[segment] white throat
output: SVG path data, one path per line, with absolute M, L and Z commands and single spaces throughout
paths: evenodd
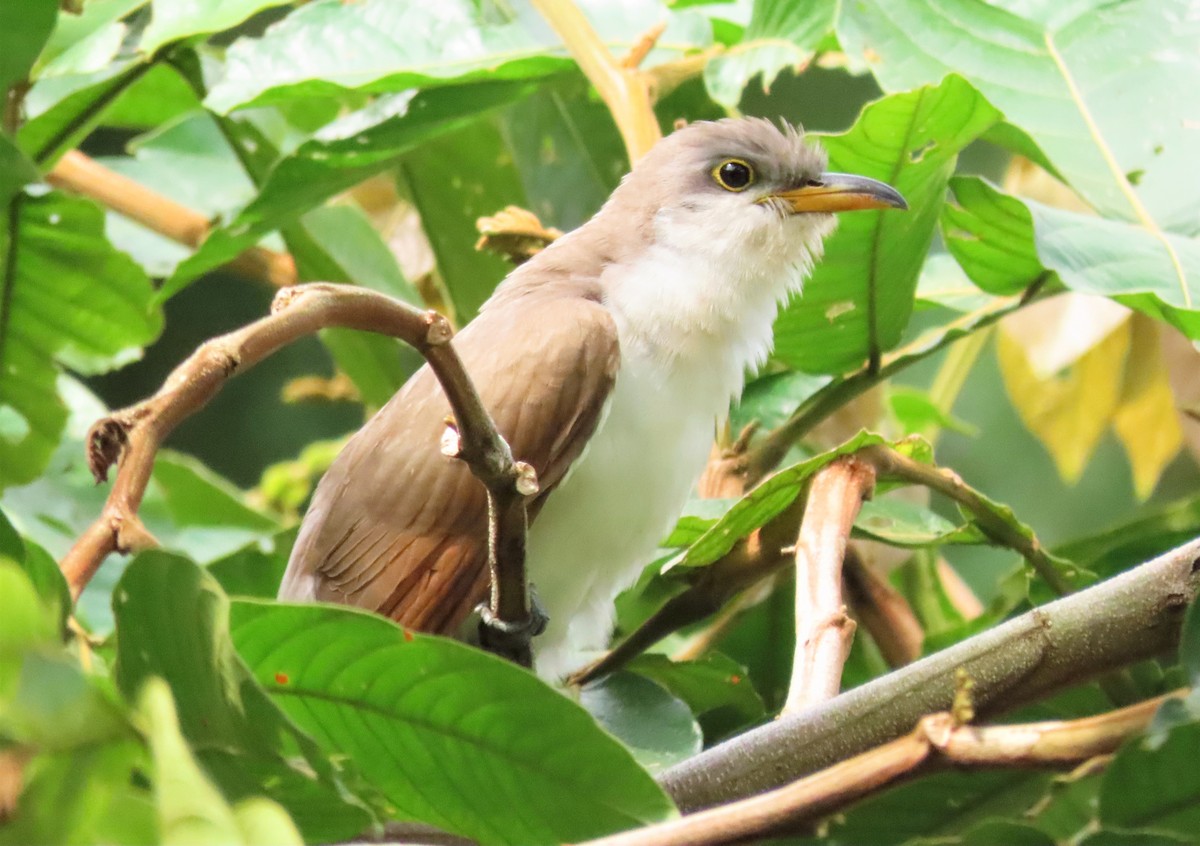
M 831 225 L 828 215 L 805 221 L 774 221 L 765 236 L 746 241 L 754 233 L 716 229 L 716 237 L 692 237 L 690 233 L 714 228 L 670 225 L 678 221 L 658 220 L 659 239 L 629 264 L 611 266 L 604 275 L 605 303 L 614 316 L 620 341 L 621 365 L 607 412 L 586 451 L 548 500 L 530 531 L 528 549 L 529 574 L 551 619 L 548 630 L 534 642 L 538 674 L 551 680 L 580 667 L 594 651 L 604 648 L 611 631 L 612 599 L 636 578 L 682 509 L 709 455 L 717 422 L 726 415 L 731 399 L 741 392 L 746 371 L 760 365 L 769 353 L 777 305 L 799 287 Z

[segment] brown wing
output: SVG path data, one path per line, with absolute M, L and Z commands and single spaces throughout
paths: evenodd
M 319 484 L 291 557 L 279 597 L 340 602 L 375 610 L 416 629 L 451 634 L 487 592 L 489 577 L 486 558 L 487 519 L 485 490 L 462 463 L 441 455 L 439 444 L 450 408 L 434 376 L 425 366 L 350 441 Z M 537 471 L 541 492 L 529 508 L 533 520 L 543 499 L 561 480 L 595 429 L 615 379 L 619 356 L 616 328 L 606 308 L 576 293 L 550 297 L 540 292 L 508 297 L 486 310 L 453 341 L 500 433 L 507 439 L 516 458 L 531 463 Z

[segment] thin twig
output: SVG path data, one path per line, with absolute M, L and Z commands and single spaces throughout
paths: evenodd
M 884 356 L 881 367 L 875 373 L 866 367 L 831 382 L 804 401 L 787 420 L 756 443 L 745 455 L 747 487 L 753 486 L 775 468 L 792 447 L 829 416 L 850 401 L 884 380 L 978 330 L 991 325 L 1006 315 L 1023 307 L 1029 300 L 1014 296 L 994 299 L 979 310 L 965 315 L 945 325 L 929 330 L 904 347 Z
M 782 833 L 814 821 L 888 786 L 945 768 L 1066 768 L 1115 751 L 1126 740 L 1145 730 L 1166 696 L 1104 714 L 1075 720 L 988 727 L 963 726 L 949 713 L 935 713 L 921 719 L 911 733 L 773 791 L 649 827 L 587 842 L 580 846 L 719 846 Z
M 612 55 L 579 8 L 570 0 L 532 0 L 534 6 L 557 33 L 609 109 L 625 144 L 630 163 L 636 163 L 662 136 L 654 111 L 648 78 L 635 67 L 626 67 Z
M 988 538 L 1020 553 L 1054 592 L 1060 596 L 1070 593 L 1073 589 L 1031 530 L 1021 526 L 969 486 L 953 471 L 920 463 L 891 449 L 870 448 L 870 460 L 874 462 L 880 475 L 898 478 L 911 483 L 923 485 L 954 500 L 971 513 L 974 521 Z
M 104 206 L 182 245 L 196 250 L 211 231 L 211 222 L 201 214 L 107 168 L 77 150 L 65 154 L 45 178 L 53 186 L 87 196 Z M 295 263 L 290 255 L 256 246 L 248 249 L 229 263 L 230 268 L 248 277 L 266 282 L 281 289 L 297 283 L 298 279 Z
M 952 707 L 957 672 L 964 670 L 977 682 L 973 694 L 974 709 L 987 717 L 1013 709 L 1068 686 L 1094 679 L 1107 671 L 1176 649 L 1184 614 L 1200 588 L 1200 543 L 1198 539 L 1095 586 L 1038 608 L 798 714 L 786 716 L 720 744 L 666 771 L 659 779 L 683 811 L 707 807 L 773 789 L 900 736 L 925 715 Z
M 504 626 L 527 626 L 530 617 L 524 570 L 525 497 L 537 491 L 536 477 L 531 466 L 513 460 L 509 447 L 497 431 L 450 342 L 451 324 L 437 312 L 419 310 L 379 293 L 356 287 L 317 283 L 281 290 L 274 300 L 271 315 L 234 332 L 209 341 L 175 369 L 155 396 L 109 415 L 93 425 L 87 437 L 89 465 L 98 482 L 106 478 L 110 466 L 119 461 L 117 477 L 100 517 L 85 531 L 60 564 L 76 599 L 109 553 L 143 549 L 157 544 L 137 515 L 159 447 L 179 423 L 204 407 L 232 375 L 243 372 L 289 343 L 324 328 L 338 326 L 394 336 L 413 346 L 425 357 L 444 390 L 454 415 L 454 452 L 487 488 L 489 500 L 489 554 L 493 577 L 492 613 Z
M 796 637 L 792 676 L 782 713 L 792 713 L 836 696 L 840 688 L 842 672 L 853 638 L 854 622 L 849 618 L 842 594 L 842 567 L 850 534 L 863 500 L 872 496 L 875 480 L 875 470 L 872 464 L 851 455 L 835 460 L 817 472 L 811 482 L 795 551 L 796 573 L 795 613 Z

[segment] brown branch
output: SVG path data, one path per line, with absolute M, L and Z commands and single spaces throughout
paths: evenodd
M 198 248 L 211 231 L 211 222 L 201 214 L 101 165 L 77 150 L 64 155 L 45 178 L 54 187 L 75 192 L 95 200 L 104 206 L 178 243 L 193 249 Z M 298 279 L 295 263 L 290 255 L 255 246 L 248 249 L 228 264 L 231 269 L 248 277 L 266 282 L 280 288 L 295 285 Z
M 844 584 L 854 616 L 867 631 L 890 666 L 894 668 L 910 663 L 920 657 L 924 639 L 924 631 L 911 606 L 902 594 L 894 588 L 865 562 L 852 544 L 848 547 L 843 569 Z
M 850 533 L 863 500 L 872 496 L 875 480 L 874 466 L 852 455 L 835 460 L 817 472 L 811 482 L 795 552 L 796 572 L 795 612 L 796 640 L 792 676 L 782 713 L 791 713 L 836 696 L 840 688 L 843 665 L 849 653 L 855 627 L 847 612 L 842 595 L 842 566 Z
M 609 109 L 625 144 L 630 163 L 636 163 L 662 137 L 654 110 L 648 77 L 635 67 L 625 66 L 612 55 L 582 12 L 571 0 L 532 0 L 534 6 L 556 32 Z
M 159 447 L 179 423 L 205 406 L 232 375 L 245 371 L 292 341 L 334 325 L 398 337 L 417 349 L 426 359 L 448 398 L 454 417 L 451 450 L 444 441 L 442 450 L 462 459 L 487 489 L 489 500 L 489 554 L 493 577 L 492 613 L 502 626 L 528 627 L 530 618 L 524 571 L 525 497 L 537 491 L 536 476 L 529 464 L 514 462 L 508 445 L 498 433 L 450 342 L 452 330 L 448 321 L 437 312 L 423 311 L 381 294 L 360 288 L 319 283 L 281 290 L 274 300 L 271 315 L 239 330 L 206 342 L 171 373 L 160 390 L 147 400 L 115 412 L 94 424 L 87 437 L 89 466 L 99 482 L 106 478 L 109 468 L 119 460 L 118 474 L 101 516 L 84 533 L 60 563 L 76 599 L 109 553 L 133 551 L 157 545 L 137 515 Z M 528 640 L 521 658 L 528 664 Z
M 803 712 L 786 716 L 724 742 L 673 767 L 658 778 L 682 810 L 699 809 L 773 789 L 902 735 L 923 716 L 952 706 L 957 672 L 964 669 L 976 682 L 972 700 L 978 713 L 991 716 L 1015 708 L 1066 687 L 1092 680 L 1111 670 L 1176 649 L 1184 613 L 1200 587 L 1200 539 L 1187 544 L 1106 581 L 1026 613 Z
M 1007 726 L 979 727 L 960 725 L 950 713 L 938 713 L 923 717 L 909 734 L 770 792 L 645 828 L 591 841 L 580 846 L 718 846 L 795 830 L 884 788 L 945 768 L 1064 768 L 1115 752 L 1123 742 L 1145 729 L 1166 697 L 1158 697 L 1123 709 L 1088 718 Z

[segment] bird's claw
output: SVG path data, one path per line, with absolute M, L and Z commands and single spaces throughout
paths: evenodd
M 545 631 L 549 618 L 534 589 L 530 584 L 529 591 L 530 613 L 524 620 L 508 621 L 499 619 L 487 603 L 482 603 L 475 608 L 480 617 L 479 630 L 479 642 L 484 649 L 527 667 L 532 665 L 531 640 Z

